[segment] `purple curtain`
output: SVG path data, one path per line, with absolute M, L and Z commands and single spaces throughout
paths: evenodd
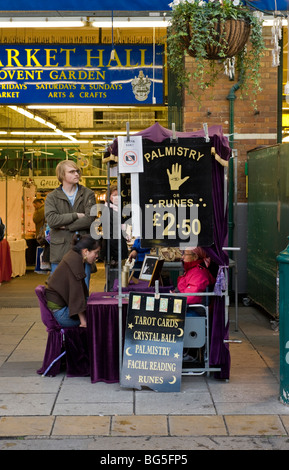
M 212 188 L 213 200 L 214 222 L 214 243 L 212 247 L 206 249 L 206 251 L 213 261 L 220 266 L 228 266 L 229 259 L 227 253 L 222 250 L 222 247 L 227 245 L 228 230 L 227 215 L 227 208 L 224 208 L 224 168 L 217 162 L 213 158 L 212 165 Z M 221 367 L 221 371 L 215 374 L 215 376 L 224 379 L 228 379 L 230 374 L 230 356 L 228 343 L 224 343 L 224 339 L 229 339 L 229 322 L 225 323 L 225 297 L 214 296 L 211 320 L 210 359 L 210 365 Z M 228 145 L 227 151 L 223 145 L 223 139 L 216 135 L 211 137 L 212 146 L 216 148 L 216 153 L 221 156 L 224 160 L 228 160 L 230 156 L 230 150 Z

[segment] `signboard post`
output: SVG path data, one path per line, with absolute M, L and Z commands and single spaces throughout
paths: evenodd
M 130 292 L 127 319 L 121 378 L 120 383 L 122 387 L 140 389 L 145 386 L 157 391 L 168 392 L 176 392 L 180 391 L 182 368 L 184 325 L 186 306 L 187 302 L 186 297 L 168 295 L 161 295 Z

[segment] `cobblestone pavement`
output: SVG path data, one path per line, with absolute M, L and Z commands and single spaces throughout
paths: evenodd
M 254 306 L 245 307 L 240 305 L 238 311 L 238 331 L 236 331 L 234 306 L 229 308 L 230 326 L 231 377 L 229 381 L 220 381 L 211 376 L 183 376 L 180 393 L 161 393 L 148 390 L 133 390 L 121 388 L 119 384 L 91 383 L 89 378 L 67 378 L 64 373 L 53 378 L 37 376 L 36 371 L 41 364 L 46 343 L 46 330 L 41 321 L 38 307 L 34 297 L 34 287 L 45 282 L 45 276 L 32 273 L 0 285 L 0 450 L 53 450 L 60 449 L 99 450 L 104 457 L 111 450 L 177 451 L 206 450 L 274 450 L 289 449 L 289 409 L 279 401 L 279 332 L 273 328 L 271 319 L 260 309 Z M 103 272 L 101 266 L 93 278 L 92 289 L 100 290 L 103 282 Z M 22 298 L 22 306 L 20 302 L 21 292 L 25 292 Z

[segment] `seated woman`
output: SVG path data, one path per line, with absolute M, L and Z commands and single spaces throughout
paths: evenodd
M 177 290 L 182 293 L 194 293 L 205 292 L 207 287 L 215 284 L 215 279 L 208 268 L 211 261 L 209 257 L 207 257 L 205 250 L 200 247 L 194 248 L 186 248 L 182 256 L 182 259 L 184 267 L 184 274 L 177 279 Z M 188 362 L 189 364 L 193 362 L 202 362 L 202 348 L 188 348 L 183 350 L 183 361 L 184 363 Z M 192 296 L 187 296 L 187 305 L 196 304 L 202 304 L 202 296 Z
M 82 327 L 86 327 L 86 304 L 89 293 L 85 281 L 85 263 L 91 264 L 97 259 L 101 246 L 100 241 L 93 238 L 89 235 L 85 235 L 75 234 L 72 240 L 72 247 L 70 251 L 66 253 L 54 272 L 52 273 L 47 282 L 46 294 L 47 304 L 48 308 L 52 311 L 55 318 L 60 325 L 64 327 L 78 326 Z
M 207 287 L 214 284 L 215 280 L 208 268 L 210 264 L 210 258 L 207 257 L 205 250 L 200 247 L 194 248 L 185 248 L 182 258 L 184 269 L 184 274 L 177 279 L 177 291 L 183 293 L 194 293 L 205 292 Z M 202 303 L 202 296 L 187 296 L 187 304 Z

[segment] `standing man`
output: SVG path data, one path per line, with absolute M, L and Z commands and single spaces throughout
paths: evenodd
M 51 272 L 53 272 L 63 257 L 70 249 L 73 236 L 77 231 L 82 235 L 90 232 L 90 227 L 95 218 L 94 216 L 90 216 L 90 210 L 96 203 L 94 192 L 90 189 L 79 184 L 81 172 L 75 162 L 70 160 L 64 160 L 57 165 L 56 170 L 56 175 L 60 183 L 60 186 L 47 195 L 45 202 L 45 217 L 50 229 L 50 252 Z M 87 287 L 89 286 L 90 274 L 91 271 L 90 266 L 87 262 L 85 267 Z

